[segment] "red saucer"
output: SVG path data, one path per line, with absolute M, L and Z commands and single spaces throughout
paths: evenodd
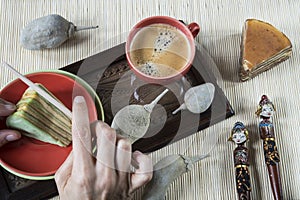
M 72 145 L 65 147 L 61 147 L 47 143 L 46 143 L 24 136 L 20 140 L 9 143 L 0 148 L 0 165 L 9 171 L 17 175 L 25 178 L 36 177 L 41 177 L 53 176 L 64 161 L 72 149 Z M 91 122 L 97 120 L 97 113 L 94 100 L 86 89 L 72 79 L 64 75 L 50 72 L 40 72 L 31 74 L 26 76 L 32 81 L 43 85 L 71 110 L 72 108 L 72 102 L 74 97 L 79 95 L 84 96 L 88 106 L 89 112 L 89 117 Z M 18 79 L 10 83 L 5 87 L 4 87 L 0 93 L 0 97 L 10 102 L 17 103 L 28 86 Z M 6 128 L 5 119 L 0 120 L 0 129 Z

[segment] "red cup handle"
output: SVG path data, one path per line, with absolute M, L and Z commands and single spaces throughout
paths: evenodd
M 194 38 L 197 36 L 200 30 L 200 26 L 196 23 L 194 22 L 186 26 L 188 27 L 188 28 L 191 32 Z

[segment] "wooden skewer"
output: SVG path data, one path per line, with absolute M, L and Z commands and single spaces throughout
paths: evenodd
M 54 98 L 42 89 L 36 85 L 30 80 L 24 76 L 16 70 L 11 66 L 5 62 L 3 62 L 3 66 L 4 66 L 12 72 L 22 81 L 27 85 L 37 92 L 40 95 L 61 111 L 71 119 L 72 117 L 72 112 L 66 107 L 63 104 L 59 102 Z

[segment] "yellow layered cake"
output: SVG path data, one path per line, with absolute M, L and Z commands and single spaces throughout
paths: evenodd
M 240 73 L 240 80 L 245 81 L 252 78 L 261 73 L 275 66 L 281 62 L 289 58 L 292 52 L 292 45 L 288 37 L 280 31 L 270 24 L 259 20 L 253 19 L 247 19 L 244 25 L 242 36 L 241 49 L 240 63 L 241 65 L 239 75 Z
M 71 119 L 49 102 L 42 97 L 35 91 L 30 88 L 28 88 L 25 92 L 22 97 L 17 104 L 17 110 L 11 115 L 7 118 L 6 123 L 8 127 L 20 130 L 23 135 L 37 139 L 46 142 L 58 145 L 63 147 L 67 146 L 71 143 L 72 139 L 71 130 Z M 43 89 L 55 98 L 48 90 L 41 85 L 38 86 Z

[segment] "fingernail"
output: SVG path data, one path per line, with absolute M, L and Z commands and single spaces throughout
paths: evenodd
M 74 102 L 78 103 L 82 103 L 86 101 L 85 100 L 83 96 L 76 96 L 74 100 Z
M 137 149 L 134 153 L 134 154 L 139 155 L 143 154 L 139 151 Z
M 13 141 L 19 139 L 14 135 L 7 135 L 6 138 L 7 141 Z
M 16 108 L 16 106 L 12 103 L 2 99 L 0 99 L 0 102 L 6 109 L 11 110 L 15 110 Z
M 10 110 L 15 110 L 16 108 L 17 107 L 13 104 L 6 104 L 5 107 Z
M 135 153 L 134 151 L 132 156 L 134 163 L 132 163 L 136 165 L 134 166 L 138 166 L 138 165 L 140 158 L 140 156 L 143 154 L 139 151 L 135 151 Z

